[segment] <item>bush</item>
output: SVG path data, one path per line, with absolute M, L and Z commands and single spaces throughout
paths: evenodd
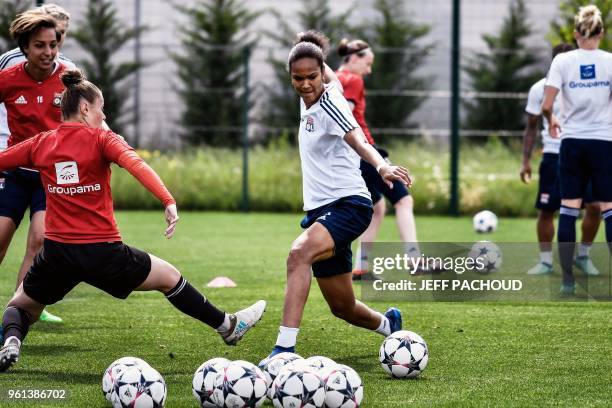
M 157 151 L 140 151 L 141 156 L 157 171 L 177 200 L 180 210 L 204 210 L 239 211 L 241 202 L 242 152 L 225 149 L 205 149 L 184 153 L 162 154 Z M 520 154 L 506 147 L 496 139 L 490 139 L 489 144 L 476 146 L 468 144 L 462 145 L 460 171 L 461 209 L 462 214 L 472 214 L 485 208 L 505 216 L 526 216 L 536 214 L 533 205 L 537 189 L 537 180 L 526 186 L 520 182 L 518 174 Z M 250 151 L 250 173 L 249 177 L 251 210 L 256 211 L 287 212 L 298 212 L 302 210 L 301 178 L 299 154 L 295 148 L 280 144 L 267 148 L 258 147 Z M 414 176 L 415 183 L 412 189 L 416 214 L 444 214 L 448 212 L 449 189 L 448 152 L 445 148 L 424 146 L 420 144 L 390 145 L 391 159 L 408 167 Z M 112 183 L 116 209 L 157 209 L 161 206 L 154 197 L 143 188 L 124 170 L 115 168 Z

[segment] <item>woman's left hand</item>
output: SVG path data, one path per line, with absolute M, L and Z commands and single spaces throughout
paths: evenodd
M 379 173 L 383 179 L 387 184 L 391 188 L 393 188 L 393 181 L 399 181 L 408 187 L 411 187 L 412 183 L 412 180 L 407 169 L 401 166 L 397 166 L 386 164 L 379 169 Z

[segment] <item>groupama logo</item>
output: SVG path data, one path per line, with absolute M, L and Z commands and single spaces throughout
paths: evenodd
M 78 167 L 76 161 L 70 161 L 66 162 L 60 162 L 55 164 L 56 172 L 56 180 L 58 185 L 72 184 L 79 183 Z
M 595 79 L 596 75 L 595 67 L 594 63 L 589 65 L 580 65 L 580 76 L 582 80 Z

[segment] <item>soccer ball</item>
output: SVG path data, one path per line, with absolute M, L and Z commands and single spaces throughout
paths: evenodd
M 272 396 L 272 401 L 275 408 L 292 408 L 296 407 L 303 408 L 319 408 L 323 407 L 325 400 L 325 387 L 323 381 L 317 372 L 303 365 L 298 365 L 282 370 L 273 383 L 274 392 Z
M 489 233 L 494 232 L 497 228 L 498 223 L 498 219 L 496 215 L 491 211 L 485 210 L 486 211 L 481 211 L 476 214 L 473 219 L 473 226 L 475 231 L 479 233 Z
M 272 384 L 282 368 L 291 363 L 299 361 L 303 361 L 303 358 L 297 354 L 288 352 L 280 353 L 270 358 L 266 358 L 259 363 L 259 367 L 263 372 L 266 379 L 266 383 L 268 388 L 267 395 L 270 400 L 272 397 Z
M 125 408 L 129 407 L 148 408 L 160 408 L 165 406 L 167 395 L 167 390 L 165 382 L 159 372 L 147 365 L 148 366 L 133 366 L 128 368 L 117 378 L 113 392 L 111 396 L 111 402 L 114 408 Z
M 244 407 L 258 407 L 262 405 L 266 398 L 267 385 L 265 377 L 262 371 L 256 366 L 248 361 L 238 360 L 232 362 L 222 369 L 216 377 L 214 381 L 214 391 L 211 399 L 215 403 L 217 407 L 229 408 Z
M 359 407 L 363 398 L 363 385 L 361 379 L 355 370 L 345 365 L 338 365 L 328 376 L 325 382 L 325 408 L 355 408 Z
M 223 358 L 213 358 L 203 363 L 195 372 L 192 383 L 192 392 L 201 407 L 210 408 L 217 407 L 211 398 L 214 390 L 214 382 L 216 377 L 221 372 L 223 368 L 230 364 L 230 360 Z
M 395 378 L 411 378 L 416 377 L 426 368 L 428 361 L 428 349 L 426 344 L 422 337 L 413 332 L 404 330 L 395 332 L 388 336 L 383 342 L 380 348 L 379 356 L 379 360 L 384 370 L 390 375 Z
M 111 401 L 111 395 L 113 391 L 116 380 L 121 374 L 124 371 L 128 368 L 134 366 L 150 366 L 144 360 L 134 357 L 123 357 L 112 362 L 104 372 L 102 382 L 102 391 L 107 401 Z
M 320 374 L 329 371 L 334 368 L 338 365 L 335 361 L 327 357 L 323 356 L 314 356 L 307 358 L 304 362 L 305 365 L 312 368 Z
M 467 257 L 474 260 L 474 271 L 485 274 L 498 270 L 501 266 L 502 262 L 502 254 L 500 248 L 494 243 L 487 241 L 479 241 L 473 245 Z

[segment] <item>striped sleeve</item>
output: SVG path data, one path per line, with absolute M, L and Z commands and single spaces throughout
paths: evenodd
M 354 118 L 349 105 L 345 98 L 334 88 L 329 88 L 323 95 L 320 100 L 320 105 L 324 112 L 326 112 L 328 117 L 328 125 L 327 129 L 328 133 L 336 136 L 343 137 L 349 132 L 359 126 Z
M 25 56 L 24 55 L 19 48 L 16 48 L 6 52 L 0 56 L 0 70 L 6 69 L 19 63 L 25 60 Z

